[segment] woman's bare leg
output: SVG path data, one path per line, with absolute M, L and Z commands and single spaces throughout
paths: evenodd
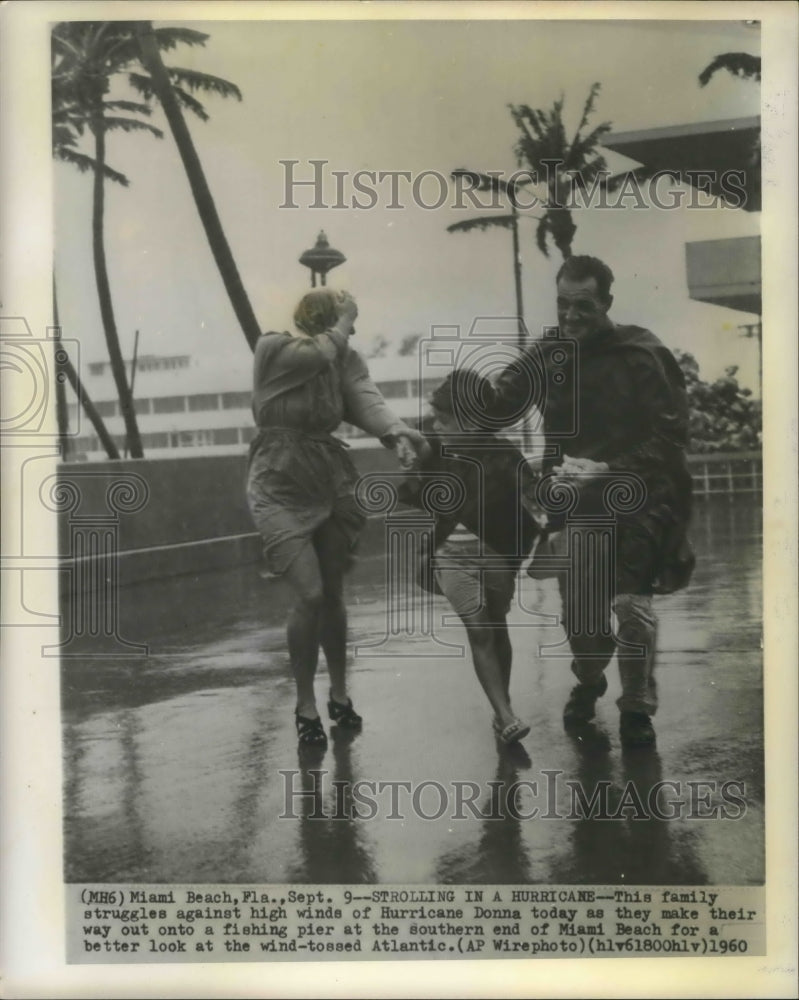
M 322 577 L 316 552 L 309 542 L 291 564 L 284 577 L 296 594 L 297 601 L 288 618 L 287 633 L 289 654 L 297 690 L 297 713 L 303 717 L 313 719 L 318 717 L 314 692 L 314 680 L 318 662 L 323 596 Z
M 343 597 L 343 577 L 350 560 L 350 546 L 348 538 L 333 521 L 329 521 L 318 530 L 314 538 L 314 544 L 318 556 L 322 580 L 323 597 L 320 620 L 320 640 L 328 666 L 331 700 L 345 704 L 348 700 L 346 678 L 347 613 Z

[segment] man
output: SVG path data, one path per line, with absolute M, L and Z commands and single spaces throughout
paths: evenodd
M 559 575 L 564 625 L 573 657 L 572 670 L 578 680 L 564 709 L 566 729 L 583 726 L 593 718 L 596 700 L 606 692 L 605 668 L 617 650 L 621 677 L 620 736 L 625 746 L 651 745 L 656 741 L 651 719 L 658 707 L 654 675 L 657 623 L 652 607 L 652 594 L 671 592 L 687 584 L 694 561 L 684 533 L 690 516 L 691 482 L 685 459 L 688 428 L 688 412 L 683 376 L 671 352 L 649 331 L 636 326 L 617 326 L 610 320 L 612 272 L 600 259 L 578 255 L 565 261 L 557 276 L 557 312 L 561 339 L 535 342 L 528 350 L 524 365 L 511 365 L 497 378 L 489 412 L 499 420 L 514 421 L 529 403 L 537 403 L 542 411 L 546 447 L 542 473 L 552 484 L 576 489 L 576 503 L 566 516 L 554 514 L 549 521 L 561 540 L 580 550 L 576 581 L 568 573 Z M 613 552 L 600 557 L 598 549 L 575 540 L 585 519 L 611 513 L 607 504 L 613 486 L 640 494 L 628 513 L 615 513 Z M 536 398 L 528 371 L 544 368 L 546 398 Z M 572 360 L 562 348 L 564 339 L 575 342 Z M 590 625 L 591 614 L 598 609 L 600 628 Z M 614 636 L 610 626 L 611 608 L 618 619 Z

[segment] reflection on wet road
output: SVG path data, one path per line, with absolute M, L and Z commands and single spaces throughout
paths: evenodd
M 327 752 L 299 753 L 293 731 L 293 688 L 286 660 L 283 627 L 289 597 L 281 585 L 260 579 L 255 566 L 129 587 L 122 593 L 121 630 L 126 639 L 149 644 L 150 656 L 126 659 L 81 657 L 63 660 L 66 872 L 67 881 L 401 883 L 758 884 L 764 876 L 760 547 L 760 509 L 754 500 L 699 505 L 693 532 L 699 559 L 694 581 L 686 592 L 660 599 L 658 750 L 621 751 L 618 741 L 618 673 L 614 662 L 608 669 L 609 693 L 599 704 L 596 725 L 576 740 L 563 733 L 560 714 L 572 680 L 567 656 L 537 656 L 537 647 L 560 642 L 557 596 L 551 584 L 524 580 L 521 605 L 513 611 L 514 706 L 533 723 L 530 736 L 512 752 L 496 745 L 488 709 L 468 661 L 456 652 L 464 637 L 458 624 L 437 631 L 449 646 L 435 646 L 426 636 L 397 636 L 353 658 L 351 692 L 366 725 L 357 737 L 332 730 Z M 381 559 L 363 560 L 349 583 L 351 640 L 362 645 L 377 642 L 385 630 L 385 567 Z M 320 705 L 327 699 L 327 679 L 322 666 L 316 685 Z

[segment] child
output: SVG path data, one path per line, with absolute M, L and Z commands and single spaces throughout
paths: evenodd
M 480 418 L 480 403 L 489 387 L 485 379 L 470 369 L 456 369 L 435 389 L 431 397 L 433 434 L 427 437 L 430 450 L 417 465 L 422 475 L 411 475 L 402 486 L 402 501 L 421 507 L 422 490 L 438 472 L 459 478 L 462 497 L 455 512 L 436 515 L 431 553 L 421 561 L 420 585 L 445 595 L 465 625 L 475 671 L 494 712 L 494 730 L 504 744 L 511 744 L 527 736 L 531 726 L 514 715 L 509 696 L 512 650 L 506 619 L 514 593 L 516 573 L 540 531 L 523 498 L 531 492 L 533 475 L 522 453 L 507 439 L 495 436 Z M 453 533 L 459 524 L 472 533 L 472 538 L 457 542 Z

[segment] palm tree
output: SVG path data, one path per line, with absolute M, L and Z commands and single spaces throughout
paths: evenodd
M 111 130 L 147 131 L 160 138 L 162 134 L 158 129 L 133 115 L 150 115 L 149 106 L 136 102 L 107 99 L 112 77 L 130 62 L 130 33 L 125 22 L 63 22 L 55 26 L 52 37 L 54 106 L 58 113 L 58 120 L 54 122 L 57 155 L 83 169 L 91 169 L 93 174 L 92 234 L 94 270 L 103 329 L 131 455 L 135 458 L 143 457 L 142 445 L 118 334 L 107 267 L 104 236 L 105 181 L 108 176 L 127 187 L 127 177 L 115 171 L 109 172 L 106 163 L 106 134 Z M 81 135 L 87 129 L 94 138 L 94 157 L 88 159 L 75 149 L 75 135 Z
M 157 89 L 149 77 L 140 73 L 140 51 L 137 38 L 137 22 L 66 22 L 56 25 L 53 34 L 54 149 L 56 157 L 93 173 L 93 250 L 95 274 L 102 321 L 131 456 L 137 458 L 144 455 L 114 315 L 104 244 L 104 183 L 107 178 L 127 186 L 127 178 L 106 164 L 106 133 L 113 130 L 146 131 L 160 139 L 164 133 L 139 116 L 150 116 L 151 105 L 137 101 L 107 99 L 113 78 L 127 71 L 129 84 L 148 102 Z M 171 77 L 167 90 L 172 101 L 178 102 L 206 121 L 208 116 L 202 105 L 189 91 L 203 90 L 241 98 L 238 88 L 225 80 L 189 70 L 171 68 L 166 71 Z M 155 48 L 170 49 L 178 44 L 203 45 L 209 36 L 199 32 L 182 28 L 161 28 L 153 33 Z M 88 157 L 75 148 L 85 129 L 94 136 L 94 157 Z
M 545 256 L 549 256 L 548 239 L 552 240 L 565 261 L 571 254 L 571 248 L 576 230 L 568 200 L 575 188 L 597 184 L 600 188 L 612 189 L 618 183 L 610 179 L 606 162 L 599 150 L 601 137 L 612 129 L 611 123 L 604 122 L 587 131 L 589 120 L 594 111 L 596 99 L 602 85 L 595 82 L 590 89 L 579 124 L 572 138 L 568 139 L 563 118 L 564 97 L 555 102 L 550 110 L 534 109 L 525 104 L 509 106 L 512 117 L 521 134 L 515 146 L 518 165 L 531 171 L 549 189 L 544 213 L 538 220 L 536 231 L 536 245 Z
M 196 101 L 187 101 L 185 92 L 175 87 L 176 82 L 194 90 L 210 91 L 226 96 L 233 94 L 242 99 L 238 89 L 225 81 L 205 75 L 164 67 L 159 49 L 170 49 L 162 29 L 153 29 L 151 22 L 137 22 L 137 37 L 140 48 L 141 61 L 151 76 L 147 80 L 131 74 L 130 82 L 146 96 L 155 94 L 162 106 L 180 154 L 209 244 L 235 313 L 250 347 L 254 350 L 261 331 L 231 252 L 197 153 L 181 110 L 181 105 L 203 118 L 202 110 Z

